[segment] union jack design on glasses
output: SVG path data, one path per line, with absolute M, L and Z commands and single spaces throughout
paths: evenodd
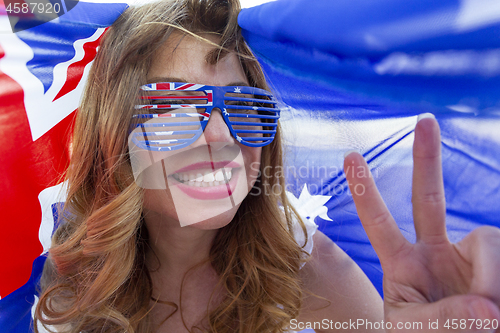
M 194 142 L 201 136 L 207 125 L 214 108 L 219 109 L 233 137 L 241 144 L 252 147 L 260 147 L 270 144 L 274 138 L 280 113 L 276 100 L 271 93 L 263 89 L 245 86 L 211 86 L 198 84 L 165 82 L 148 84 L 141 86 L 141 104 L 134 106 L 140 113 L 133 116 L 136 121 L 130 137 L 133 143 L 140 148 L 152 151 L 168 151 L 180 149 L 188 146 Z

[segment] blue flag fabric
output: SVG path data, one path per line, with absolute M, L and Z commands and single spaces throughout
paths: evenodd
M 370 1 L 366 0 L 341 0 L 337 1 L 319 0 L 282 0 L 243 10 L 238 19 L 246 39 L 253 49 L 263 60 L 284 72 L 324 83 L 340 92 L 348 93 L 349 102 L 386 104 L 409 108 L 415 112 L 422 109 L 442 112 L 454 109 L 471 112 L 496 113 L 499 107 L 500 77 L 500 63 L 498 59 L 500 43 L 499 5 L 496 1 L 446 0 L 437 2 L 430 0 L 413 0 L 402 2 L 395 0 Z M 405 113 L 392 111 L 396 115 Z
M 107 4 L 78 2 L 73 9 L 59 18 L 42 24 L 37 24 L 30 17 L 20 16 L 15 28 L 32 27 L 15 33 L 0 33 L 0 134 L 0 175 L 0 214 L 2 218 L 0 224 L 0 333 L 23 333 L 32 332 L 32 310 L 38 293 L 37 286 L 46 256 L 38 256 L 47 252 L 53 230 L 57 225 L 57 218 L 53 216 L 63 184 L 55 184 L 65 170 L 69 156 L 69 134 L 75 111 L 78 106 L 90 67 L 105 28 L 112 24 L 128 6 L 127 4 Z M 6 8 L 0 3 L 0 23 L 4 32 L 9 25 Z M 28 270 L 33 262 L 31 277 Z
M 358 218 L 342 169 L 344 153 L 352 149 L 360 151 L 366 158 L 382 195 L 405 237 L 411 241 L 415 240 L 411 206 L 412 146 L 416 115 L 426 112 L 434 112 L 441 126 L 444 181 L 447 206 L 447 227 L 450 240 L 458 241 L 471 230 L 481 225 L 500 226 L 500 133 L 500 5 L 494 1 L 411 0 L 402 2 L 394 0 L 280 0 L 242 11 L 238 19 L 245 38 L 263 65 L 270 82 L 288 109 L 281 113 L 288 147 L 287 154 L 288 190 L 294 195 L 299 211 L 315 220 L 323 231 L 349 254 L 362 268 L 382 294 L 382 270 Z
M 38 296 L 38 292 L 37 288 L 43 269 L 46 258 L 45 255 L 37 258 L 33 263 L 31 276 L 27 283 L 12 293 L 8 295 L 0 301 L 0 332 L 4 333 L 11 332 L 27 333 L 32 331 L 33 324 L 32 317 L 33 306 L 35 303 L 35 296 Z

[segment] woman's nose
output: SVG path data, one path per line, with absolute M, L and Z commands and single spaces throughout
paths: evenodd
M 211 113 L 208 123 L 205 128 L 204 133 L 205 139 L 207 143 L 212 142 L 217 142 L 234 143 L 231 133 L 223 117 L 220 109 L 214 108 Z

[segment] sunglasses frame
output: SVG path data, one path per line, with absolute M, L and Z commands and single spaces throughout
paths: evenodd
M 175 92 L 184 91 L 188 92 L 197 91 L 205 92 L 206 96 L 197 96 L 193 95 L 183 96 L 174 95 L 170 96 L 148 96 L 142 93 L 141 100 L 161 99 L 206 100 L 206 104 L 140 104 L 135 106 L 135 110 L 150 110 L 161 109 L 164 113 L 135 114 L 132 118 L 169 118 L 169 122 L 162 123 L 158 122 L 153 124 L 139 123 L 134 128 L 141 127 L 144 140 L 139 140 L 136 138 L 142 134 L 133 132 L 131 139 L 139 148 L 152 151 L 169 151 L 181 149 L 188 146 L 196 141 L 204 131 L 208 123 L 213 109 L 219 109 L 228 128 L 234 138 L 242 144 L 251 147 L 262 147 L 271 143 L 275 135 L 280 115 L 280 110 L 277 105 L 277 101 L 271 93 L 263 89 L 246 86 L 213 86 L 189 83 L 169 82 L 160 82 L 143 85 L 139 88 L 145 92 L 160 91 L 164 92 L 169 91 Z M 192 126 L 193 122 L 183 122 L 181 118 L 199 117 L 201 127 L 195 130 L 156 132 L 147 132 L 148 127 Z M 157 135 L 163 132 L 167 135 L 195 134 L 191 138 L 181 139 L 147 140 L 148 135 Z M 231 121 L 230 118 L 252 118 L 259 119 L 270 122 L 245 122 Z M 263 130 L 236 129 L 232 126 L 249 126 L 270 127 L 271 129 Z M 174 110 L 178 111 L 184 108 L 189 109 L 204 109 L 205 112 L 167 113 Z M 265 104 L 272 107 L 229 104 L 228 103 L 258 103 Z M 231 113 L 227 110 L 256 111 L 260 114 L 236 113 Z M 256 134 L 264 134 L 269 136 L 243 137 L 237 133 Z M 253 97 L 226 96 L 226 94 L 243 94 L 252 95 Z M 159 147 L 154 145 L 160 143 L 177 145 Z M 172 118 L 179 118 L 179 123 L 172 122 Z M 262 99 L 256 98 L 261 95 Z

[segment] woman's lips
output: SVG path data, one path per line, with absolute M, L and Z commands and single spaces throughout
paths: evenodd
M 182 168 L 178 170 L 173 174 L 168 177 L 170 186 L 175 186 L 190 197 L 202 200 L 214 200 L 227 198 L 231 196 L 235 189 L 241 169 L 238 163 L 224 161 L 222 162 L 202 162 L 193 164 Z

